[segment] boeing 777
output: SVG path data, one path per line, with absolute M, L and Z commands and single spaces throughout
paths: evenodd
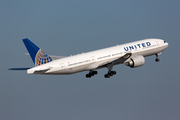
M 105 78 L 109 78 L 117 73 L 115 72 L 117 71 L 113 71 L 113 66 L 116 65 L 120 64 L 124 64 L 132 68 L 140 67 L 140 66 L 144 65 L 145 61 L 145 57 L 153 55 L 157 55 L 155 61 L 158 62 L 160 61 L 159 56 L 161 52 L 165 50 L 168 46 L 167 42 L 161 39 L 146 39 L 138 41 L 106 48 L 89 52 L 71 56 L 66 57 L 58 56 L 54 56 L 48 55 L 45 53 L 43 51 L 27 38 L 26 37 L 23 41 L 34 63 L 35 67 L 29 68 L 12 68 L 9 70 L 27 70 L 28 75 L 29 74 L 36 74 L 57 75 L 65 75 L 72 74 L 85 71 L 89 71 L 89 73 L 85 75 L 87 76 L 85 77 L 90 78 L 98 73 L 96 69 L 107 68 L 108 72 L 104 75 Z

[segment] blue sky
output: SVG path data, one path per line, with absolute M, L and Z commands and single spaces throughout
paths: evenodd
M 180 90 L 179 84 L 180 84 L 179 64 L 178 60 L 180 59 L 179 54 L 180 22 L 179 6 L 180 2 L 176 0 L 153 0 L 149 1 L 135 0 L 90 0 L 60 0 L 30 0 L 32 1 L 22 0 L 10 1 L 0 0 L 0 13 L 1 17 L 0 22 L 0 42 L 1 40 L 0 48 L 1 60 L 0 73 L 0 118 L 18 120 L 22 119 L 31 120 L 43 119 L 47 120 L 51 119 L 56 120 L 68 120 L 72 119 L 79 120 L 85 120 L 100 119 L 107 120 L 112 119 L 117 120 L 121 119 L 126 120 L 132 119 L 137 120 L 143 119 L 148 120 L 180 120 L 180 98 L 179 94 Z M 139 68 L 132 69 L 124 65 L 119 65 L 114 67 L 118 74 L 109 79 L 103 77 L 107 69 L 98 70 L 99 74 L 91 79 L 85 79 L 86 72 L 78 73 L 73 75 L 63 76 L 26 75 L 26 71 L 8 71 L 7 69 L 14 67 L 33 67 L 33 63 L 29 56 L 24 55 L 27 51 L 22 41 L 23 38 L 29 38 L 44 51 L 48 54 L 53 55 L 64 55 L 66 56 L 103 48 L 134 41 L 149 38 L 158 38 L 163 39 L 169 43 L 169 47 L 164 51 L 160 57 L 160 63 L 155 63 L 155 56 L 147 57 L 145 65 Z

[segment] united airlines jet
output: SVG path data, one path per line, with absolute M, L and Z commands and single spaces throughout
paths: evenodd
M 168 43 L 163 40 L 159 39 L 146 39 L 138 41 L 106 48 L 89 52 L 71 56 L 63 57 L 65 56 L 54 56 L 48 55 L 45 53 L 43 51 L 27 38 L 26 39 L 22 39 L 31 57 L 33 62 L 34 62 L 35 67 L 31 68 L 12 68 L 9 70 L 27 70 L 28 75 L 29 74 L 36 74 L 57 75 L 65 75 L 72 74 L 85 71 L 89 71 L 89 73 L 85 75 L 87 76 L 85 77 L 90 78 L 98 73 L 96 69 L 107 68 L 108 72 L 104 75 L 105 78 L 109 78 L 117 73 L 115 72 L 117 71 L 113 71 L 113 66 L 116 65 L 120 64 L 124 64 L 132 68 L 140 67 L 140 66 L 144 65 L 145 61 L 145 57 L 153 55 L 157 56 L 156 57 L 155 61 L 158 62 L 160 61 L 159 56 L 161 52 L 165 50 L 168 46 Z

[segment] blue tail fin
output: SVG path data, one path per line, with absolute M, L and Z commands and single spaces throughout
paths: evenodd
M 32 42 L 27 38 L 23 39 L 23 41 L 32 59 L 35 65 L 35 66 L 39 66 L 39 65 L 48 63 L 49 62 L 53 61 L 53 59 L 45 53 L 38 47 Z

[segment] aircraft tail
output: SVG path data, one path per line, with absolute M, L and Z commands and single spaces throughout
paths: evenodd
M 32 59 L 35 65 L 36 66 L 37 66 L 48 63 L 54 60 L 50 57 L 50 56 L 45 53 L 37 46 L 27 38 L 26 38 L 24 39 L 23 40 L 23 41 Z

